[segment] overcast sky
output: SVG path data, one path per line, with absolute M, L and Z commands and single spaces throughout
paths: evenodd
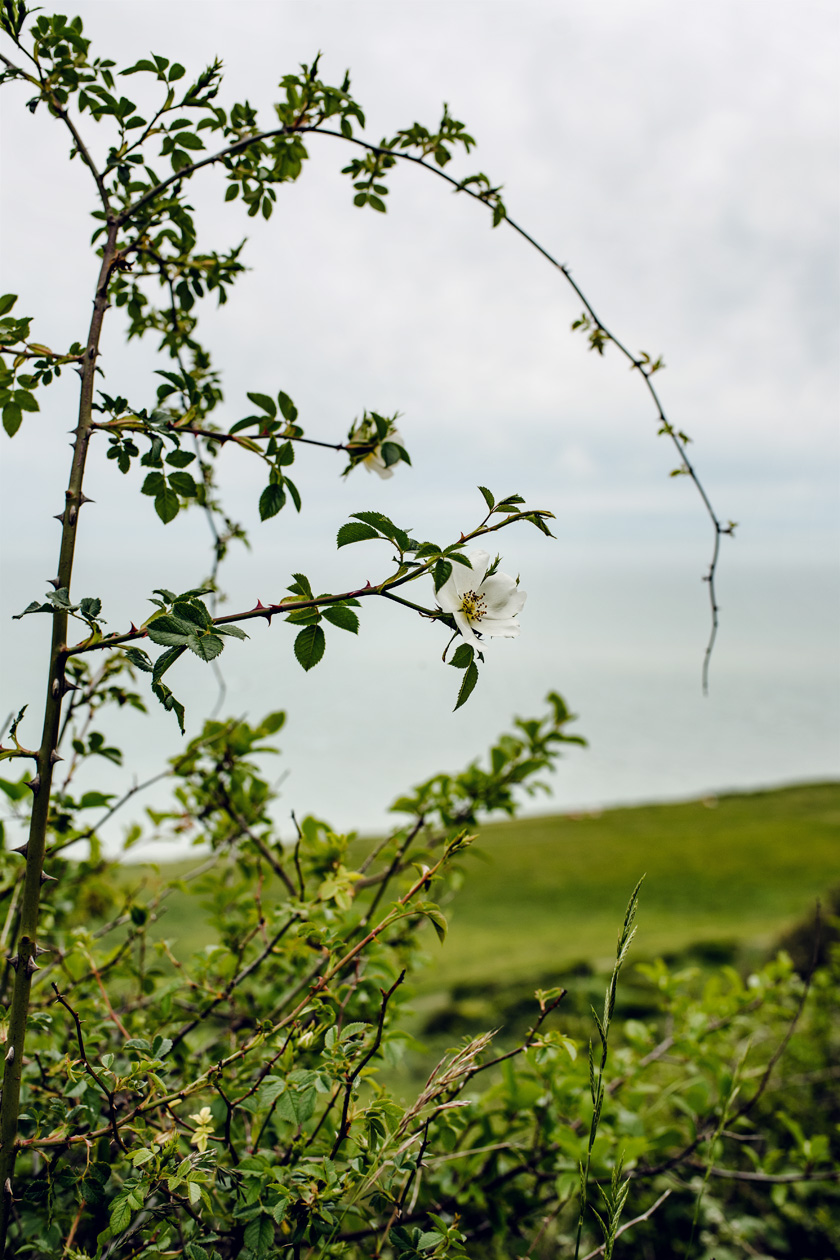
M 594 747 L 563 770 L 560 803 L 635 799 L 837 773 L 838 6 L 816 0 L 573 4 L 517 0 L 288 3 L 86 0 L 75 5 L 97 52 L 125 63 L 154 50 L 197 71 L 219 54 L 225 60 L 224 104 L 247 96 L 270 126 L 278 79 L 321 50 L 321 76 L 338 84 L 348 66 L 373 140 L 415 121 L 436 124 L 444 99 L 479 142 L 454 173 L 482 170 L 504 185 L 509 213 L 569 267 L 602 318 L 629 347 L 666 358 L 659 386 L 668 416 L 693 437 L 696 465 L 721 516 L 741 523 L 721 562 L 722 629 L 710 700 L 699 697 L 710 527 L 689 481 L 667 477 L 674 463 L 640 383 L 615 352 L 599 360 L 569 328 L 581 305 L 560 276 L 505 226 L 491 232 L 488 213 L 417 170 L 394 173 L 387 217 L 353 208 L 339 141 L 310 137 L 311 164 L 298 184 L 282 188 L 269 224 L 221 204 L 221 182 L 212 174 L 190 190 L 207 248 L 223 248 L 247 235 L 248 272 L 221 313 L 207 308 L 203 329 L 224 374 L 227 422 L 247 413 L 246 390 L 291 394 L 310 435 L 338 441 L 362 408 L 397 411 L 414 464 L 383 484 L 361 472 L 341 483 L 338 456 L 304 451 L 295 467 L 305 513 L 259 526 L 255 506 L 262 482 L 245 461 L 225 456 L 223 480 L 232 511 L 251 528 L 254 551 L 234 556 L 222 578 L 234 608 L 280 598 L 291 571 L 303 567 L 319 590 L 377 577 L 374 552 L 333 551 L 334 532 L 352 511 L 375 506 L 426 537 L 451 538 L 478 521 L 477 482 L 557 513 L 557 543 L 524 528 L 504 535 L 504 564 L 529 590 L 519 641 L 493 644 L 475 700 L 452 718 L 455 672 L 440 666 L 440 634 L 392 609 L 366 608 L 360 643 L 333 632 L 324 665 L 305 678 L 292 659 L 289 628 L 256 626 L 252 645 L 225 653 L 230 712 L 289 707 L 284 745 L 288 803 L 350 824 L 378 825 L 388 799 L 419 775 L 464 764 L 518 711 L 534 710 L 549 686 L 566 693 Z M 2 283 L 36 319 L 32 336 L 55 347 L 84 338 L 96 266 L 89 249 L 91 187 L 57 122 L 25 110 L 25 89 L 2 89 Z M 53 573 L 68 451 L 76 378 L 64 380 L 3 452 L 3 714 L 28 700 L 39 710 L 47 621 L 8 622 Z M 145 617 L 152 586 L 187 587 L 206 573 L 206 527 L 199 514 L 164 527 L 103 459 L 92 459 L 88 491 L 96 501 L 80 532 L 75 595 L 102 594 L 112 627 Z M 123 349 L 116 314 L 103 342 L 107 389 L 146 406 L 153 400 L 153 345 Z M 191 734 L 212 703 L 197 661 L 177 681 L 190 703 Z M 124 724 L 130 767 L 144 774 L 153 764 L 139 726 Z M 177 751 L 173 724 L 155 718 L 157 754 Z M 102 153 L 105 134 L 86 120 L 86 132 Z M 140 102 L 141 76 L 125 81 Z

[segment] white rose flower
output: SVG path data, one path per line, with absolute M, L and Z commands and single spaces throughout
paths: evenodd
M 368 472 L 376 472 L 381 478 L 386 479 L 392 477 L 395 465 L 387 465 L 381 453 L 382 442 L 362 461 Z M 402 437 L 398 430 L 391 430 L 385 440 L 400 446 L 404 445 Z
M 437 601 L 442 611 L 451 614 L 464 639 L 471 644 L 480 645 L 481 638 L 494 637 L 517 637 L 521 629 L 516 617 L 526 601 L 526 593 L 519 588 L 516 580 L 504 573 L 496 572 L 485 577 L 490 561 L 489 553 L 476 549 L 468 554 L 470 568 L 453 562 L 451 575 L 437 593 Z

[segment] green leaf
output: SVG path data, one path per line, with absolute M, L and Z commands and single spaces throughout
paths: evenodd
M 244 1238 L 245 1245 L 251 1249 L 255 1260 L 259 1260 L 266 1256 L 274 1241 L 274 1222 L 269 1215 L 261 1215 L 255 1219 L 249 1222 L 245 1229 Z
M 81 599 L 79 609 L 83 617 L 94 619 L 98 617 L 101 612 L 102 604 L 99 598 L 86 597 Z
M 181 150 L 176 148 L 172 153 L 170 158 L 170 162 L 174 172 L 185 169 L 192 164 L 188 154 Z
M 36 398 L 29 391 L 17 389 L 14 394 L 14 400 L 23 411 L 32 412 L 38 412 L 40 408 Z
M 490 491 L 486 487 L 479 485 L 478 488 L 484 499 L 487 505 L 488 509 L 492 512 L 495 506 L 495 502 L 494 497 Z
M 341 604 L 322 607 L 321 612 L 324 619 L 336 626 L 354 634 L 358 633 L 359 625 L 358 616 L 349 608 Z
M 248 399 L 265 412 L 273 419 L 277 414 L 277 408 L 272 398 L 261 393 L 249 392 L 247 394 Z
M 370 526 L 361 522 L 350 522 L 340 528 L 337 535 L 337 544 L 338 548 L 354 543 L 379 538 L 380 534 Z
M 162 676 L 183 653 L 185 649 L 185 644 L 181 644 L 170 648 L 158 657 L 153 666 L 153 684 L 158 683 Z
M 185 733 L 184 719 L 185 713 L 184 707 L 174 696 L 169 688 L 161 682 L 153 682 L 152 691 L 167 711 L 173 711 L 178 721 L 181 734 Z
M 297 419 L 298 411 L 290 397 L 281 390 L 277 397 L 280 410 L 284 418 L 288 423 L 292 423 Z
M 141 488 L 141 493 L 145 495 L 155 496 L 165 487 L 166 482 L 163 473 L 157 471 L 148 473 Z
M 174 469 L 185 469 L 186 465 L 191 464 L 195 458 L 193 451 L 181 451 L 179 446 L 179 450 L 174 451 L 170 451 L 166 458 L 167 464 L 173 465 Z
M 321 614 L 317 609 L 310 608 L 306 609 L 293 610 L 285 619 L 289 623 L 297 625 L 317 625 L 321 619 Z
M 146 627 L 149 638 L 156 643 L 168 646 L 186 643 L 186 637 L 195 632 L 195 625 L 190 621 L 168 614 L 164 614 L 153 619 Z
M 170 475 L 169 481 L 173 489 L 180 495 L 184 497 L 196 497 L 197 493 L 197 489 L 196 484 L 193 478 L 189 473 L 181 471 L 176 471 Z
M 452 571 L 452 565 L 450 561 L 441 559 L 434 565 L 433 576 L 435 592 L 436 594 L 448 580 Z
M 299 514 L 301 510 L 301 498 L 298 490 L 295 484 L 287 477 L 285 479 L 285 486 L 291 496 L 296 510 Z
M 129 661 L 137 668 L 144 672 L 152 672 L 153 668 L 151 660 L 146 652 L 141 649 L 130 647 L 125 650 L 125 654 Z
M 157 73 L 157 68 L 152 62 L 146 59 L 141 59 L 132 66 L 120 72 L 121 76 L 127 76 L 142 71 Z
M 391 520 L 385 514 L 375 511 L 364 511 L 351 514 L 353 518 L 361 521 L 371 526 L 388 537 L 393 538 L 396 532 L 400 532 Z
M 303 668 L 307 672 L 317 664 L 323 657 L 325 648 L 325 634 L 319 625 L 305 627 L 298 635 L 295 641 L 294 648 L 295 656 Z
M 269 484 L 262 493 L 259 502 L 260 520 L 264 521 L 278 514 L 284 505 L 286 496 L 283 485 L 277 484 Z
M 313 594 L 310 582 L 306 575 L 302 573 L 293 573 L 292 576 L 294 580 L 287 589 L 292 593 L 300 596 L 305 599 L 313 599 Z
M 209 662 L 222 652 L 224 645 L 222 639 L 213 634 L 206 634 L 202 635 L 191 635 L 187 640 L 186 646 L 201 659 Z
M 305 1123 L 313 1114 L 317 1098 L 317 1091 L 314 1083 L 315 1073 L 301 1070 L 290 1073 L 287 1079 L 288 1088 L 278 1098 L 277 1115 L 297 1125 Z
M 466 669 L 473 662 L 474 654 L 474 650 L 473 646 L 467 643 L 461 643 L 457 648 L 451 660 L 448 662 L 450 666 L 460 669 Z
M 3 408 L 3 426 L 8 436 L 13 437 L 18 430 L 22 422 L 22 413 L 19 404 L 12 402 L 7 402 Z
M 113 1234 L 119 1234 L 123 1232 L 129 1224 L 131 1217 L 131 1209 L 128 1204 L 126 1195 L 122 1195 L 115 1200 L 112 1206 L 110 1216 L 110 1227 Z
M 448 927 L 446 918 L 440 910 L 436 907 L 429 906 L 424 908 L 423 912 L 425 916 L 432 924 L 440 942 L 444 943 Z
M 205 606 L 198 601 L 192 602 L 185 602 L 181 600 L 176 600 L 173 606 L 172 615 L 168 620 L 173 621 L 178 620 L 188 622 L 203 629 L 208 628 L 212 625 L 212 620 Z M 156 624 L 164 618 L 156 618 Z
M 243 640 L 249 637 L 245 631 L 238 626 L 232 625 L 216 626 L 214 633 L 234 637 Z
M 293 445 L 290 441 L 285 441 L 280 447 L 276 456 L 277 467 L 290 465 L 294 462 L 295 456 Z
M 13 619 L 20 619 L 27 614 L 41 612 L 51 613 L 55 611 L 54 607 L 50 604 L 40 604 L 36 601 L 32 601 L 20 614 L 13 615 Z
M 154 504 L 157 514 L 164 524 L 170 523 L 178 514 L 180 506 L 177 494 L 167 486 L 156 495 Z
M 0 317 L 5 316 L 14 306 L 18 299 L 17 295 L 7 294 L 0 296 Z
M 478 671 L 474 662 L 468 666 L 460 689 L 458 695 L 457 701 L 453 711 L 457 711 L 468 699 L 472 693 L 478 680 Z
M 198 136 L 192 133 L 181 130 L 174 137 L 175 143 L 189 150 L 200 150 L 205 148 L 204 144 Z
M 276 711 L 267 715 L 263 720 L 257 730 L 262 735 L 271 735 L 277 732 L 284 726 L 286 719 L 286 715 L 285 711 Z

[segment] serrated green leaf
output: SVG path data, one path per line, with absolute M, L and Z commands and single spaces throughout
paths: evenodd
M 467 669 L 459 691 L 457 701 L 453 711 L 457 711 L 468 700 L 474 689 L 478 680 L 478 669 L 473 661 Z
M 156 495 L 154 504 L 156 512 L 164 524 L 170 523 L 178 514 L 180 506 L 177 494 L 167 486 Z
M 321 619 L 321 614 L 317 609 L 309 608 L 294 610 L 284 619 L 289 623 L 295 625 L 317 625 Z
M 151 660 L 144 650 L 133 647 L 125 648 L 125 654 L 129 661 L 137 668 L 144 672 L 152 672 L 153 668 Z
M 272 398 L 261 393 L 249 392 L 247 394 L 248 399 L 265 412 L 273 419 L 277 417 L 277 408 Z
M 354 521 L 343 525 L 339 530 L 337 536 L 337 544 L 338 548 L 354 543 L 379 538 L 380 534 L 372 527 L 361 522 Z
M 0 317 L 5 316 L 14 306 L 18 299 L 17 295 L 6 294 L 1 296 L 0 297 Z
M 371 526 L 388 537 L 392 537 L 397 527 L 394 524 L 386 515 L 377 511 L 364 511 L 351 514 L 354 519 L 359 520 Z
M 293 501 L 296 511 L 300 513 L 302 504 L 301 497 L 296 485 L 287 477 L 285 479 L 285 486 L 289 493 Z
M 278 514 L 284 505 L 285 501 L 285 491 L 283 485 L 269 484 L 262 493 L 259 502 L 260 519 L 264 521 Z
M 186 646 L 201 659 L 207 661 L 213 660 L 222 652 L 224 645 L 222 639 L 212 633 L 202 635 L 191 635 L 187 640 Z
M 41 612 L 50 613 L 54 612 L 54 607 L 50 604 L 40 604 L 36 601 L 32 601 L 20 614 L 13 615 L 12 619 L 20 619 L 24 616 L 33 613 Z
M 307 672 L 317 664 L 322 659 L 325 649 L 325 634 L 319 625 L 308 626 L 299 633 L 295 641 L 294 648 L 295 656 L 303 668 Z
M 127 1200 L 127 1196 L 121 1196 L 113 1202 L 110 1214 L 110 1227 L 113 1234 L 119 1234 L 123 1232 L 129 1224 L 131 1217 L 131 1209 L 128 1204 Z
M 274 1221 L 267 1215 L 262 1215 L 249 1222 L 245 1229 L 244 1238 L 245 1245 L 251 1249 L 255 1260 L 259 1260 L 266 1256 L 274 1241 Z
M 22 414 L 20 406 L 16 403 L 10 402 L 4 405 L 2 417 L 3 419 L 3 426 L 8 436 L 13 437 L 19 429 L 22 422 Z
M 173 646 L 186 642 L 186 637 L 195 632 L 195 624 L 168 614 L 164 614 L 149 622 L 146 628 L 148 635 L 152 642 L 167 646 Z
M 185 732 L 184 720 L 185 712 L 184 706 L 176 699 L 167 685 L 161 682 L 152 682 L 152 691 L 166 710 L 174 712 L 178 721 L 179 726 L 182 736 Z
M 192 625 L 206 628 L 212 625 L 212 620 L 205 606 L 198 601 L 188 602 L 179 599 L 174 602 L 171 616 L 167 616 L 169 621 L 179 621 L 188 622 Z M 156 618 L 154 624 L 160 623 L 165 618 Z M 166 628 L 172 629 L 171 625 Z
M 473 662 L 474 656 L 474 650 L 473 646 L 467 643 L 461 643 L 456 649 L 449 663 L 449 665 L 459 669 L 466 669 Z
M 40 407 L 34 395 L 27 391 L 18 389 L 14 394 L 14 400 L 22 411 L 32 412 L 36 412 L 40 411 Z
M 479 485 L 478 488 L 484 499 L 488 508 L 492 512 L 496 503 L 493 495 L 486 487 Z
M 341 604 L 326 606 L 321 609 L 321 615 L 330 623 L 349 632 L 356 634 L 359 628 L 359 618 L 352 610 Z
M 159 656 L 154 663 L 153 668 L 153 684 L 159 682 L 163 675 L 182 654 L 185 650 L 185 644 L 180 644 L 170 648 Z
M 282 415 L 288 423 L 292 423 L 297 419 L 298 411 L 290 397 L 281 390 L 277 396 L 278 404 Z
M 205 148 L 204 144 L 198 136 L 191 132 L 179 131 L 175 137 L 175 142 L 185 148 L 194 151 L 201 150 Z
M 435 564 L 433 572 L 434 589 L 436 593 L 440 590 L 450 577 L 452 570 L 452 565 L 450 561 L 441 559 Z
M 197 497 L 197 486 L 191 474 L 183 471 L 177 471 L 170 474 L 169 481 L 172 488 L 180 495 L 184 497 Z
M 249 637 L 245 631 L 238 626 L 234 625 L 215 626 L 215 633 L 233 637 L 243 640 Z

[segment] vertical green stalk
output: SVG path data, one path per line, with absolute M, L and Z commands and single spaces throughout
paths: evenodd
M 615 1008 L 618 980 L 622 966 L 635 934 L 634 924 L 639 894 L 644 876 L 637 884 L 631 896 L 617 942 L 616 959 L 606 992 L 602 1018 L 591 1006 L 591 1011 L 598 1030 L 601 1047 L 600 1063 L 596 1069 L 591 1041 L 589 1047 L 589 1077 L 590 1093 L 593 1109 L 585 1161 L 579 1164 L 580 1185 L 580 1200 L 574 1256 L 574 1260 L 579 1258 L 583 1227 L 588 1201 L 588 1182 L 590 1173 L 592 1153 L 599 1126 L 602 1108 L 606 1092 L 604 1078 L 608 1055 L 610 1025 Z
M 32 979 L 39 950 L 37 936 L 41 887 L 47 877 L 43 871 L 53 769 L 56 759 L 62 699 L 68 689 L 65 679 L 68 613 L 57 609 L 54 614 L 42 740 L 38 754 L 36 773 L 30 784 L 34 798 L 25 858 L 26 866 L 17 945 L 12 961 L 15 976 L 6 1046 L 0 1114 L 0 1256 L 5 1255 L 8 1226 L 12 1214 L 14 1165 L 17 1152 L 17 1133 L 25 1037 Z M 90 442 L 96 362 L 103 321 L 108 305 L 108 284 L 116 253 L 117 223 L 110 221 L 95 296 L 82 373 L 78 419 L 64 511 L 59 515 L 62 531 L 57 577 L 53 580 L 56 588 L 70 588 L 79 514 L 85 500 L 82 489 L 88 446 Z

